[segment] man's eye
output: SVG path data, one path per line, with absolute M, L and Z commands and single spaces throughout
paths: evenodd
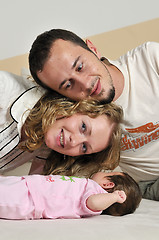
M 85 143 L 83 143 L 82 146 L 82 152 L 85 153 L 87 152 L 87 147 Z
M 65 89 L 69 89 L 71 86 L 71 82 L 69 80 L 65 86 Z
M 86 125 L 83 121 L 82 123 L 82 127 L 81 125 L 82 131 L 83 132 L 87 131 L 86 130 Z
M 82 62 L 78 67 L 77 70 L 79 72 L 82 70 L 83 66 Z

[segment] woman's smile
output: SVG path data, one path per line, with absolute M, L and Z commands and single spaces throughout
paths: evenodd
M 62 118 L 55 121 L 50 127 L 45 134 L 45 142 L 48 147 L 60 153 L 72 156 L 76 156 L 84 154 L 89 154 L 101 151 L 106 148 L 109 144 L 112 133 L 114 129 L 114 124 L 110 120 L 105 114 L 99 116 L 95 118 L 90 118 L 89 116 L 80 114 L 74 114 L 73 116 L 66 118 Z
M 62 128 L 60 132 L 57 136 L 57 145 L 63 148 L 64 148 L 65 144 L 63 143 L 65 142 L 64 139 L 64 132 Z

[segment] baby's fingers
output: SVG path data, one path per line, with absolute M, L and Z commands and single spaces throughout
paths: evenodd
M 118 197 L 119 195 L 118 203 L 122 203 L 125 202 L 126 198 L 126 196 L 125 192 L 121 190 L 122 191 L 118 191 Z

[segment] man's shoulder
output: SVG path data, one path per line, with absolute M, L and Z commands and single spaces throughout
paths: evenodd
M 159 50 L 159 43 L 157 42 L 147 41 L 149 42 L 146 42 L 142 44 L 135 48 L 131 51 L 130 52 L 138 53 L 142 53 L 149 54 L 153 53 L 153 51 Z

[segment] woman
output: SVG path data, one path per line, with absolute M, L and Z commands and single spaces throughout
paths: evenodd
M 111 149 L 111 134 L 115 135 L 119 133 L 118 124 L 120 122 L 121 114 L 121 109 L 112 105 L 107 105 L 107 107 L 94 101 L 85 101 L 78 103 L 76 103 L 58 95 L 54 96 L 52 94 L 45 94 L 39 101 L 37 100 L 45 93 L 31 81 L 22 79 L 18 76 L 4 72 L 1 72 L 0 77 L 1 93 L 0 91 L 1 102 L 0 107 L 1 115 L 0 156 L 0 168 L 2 173 L 19 165 L 29 160 L 37 157 L 46 159 L 50 151 L 45 145 L 46 145 L 57 152 L 71 156 L 77 156 L 83 154 L 89 154 L 100 151 L 104 149 Z M 19 149 L 18 144 L 20 141 L 22 150 Z M 22 151 L 25 149 L 30 151 L 30 153 Z M 33 109 L 28 112 L 28 108 Z M 117 141 L 117 145 L 119 146 L 119 141 Z M 38 103 L 34 106 L 37 101 Z
M 112 103 L 103 105 L 96 100 L 83 100 L 79 102 L 75 102 L 64 97 L 56 93 L 46 93 L 38 102 L 30 112 L 23 127 L 23 135 L 25 134 L 25 140 L 21 146 L 25 150 L 33 151 L 41 147 L 43 143 L 53 150 L 49 156 L 45 168 L 45 174 L 55 173 L 58 174 L 76 174 L 79 169 L 82 174 L 88 170 L 87 166 L 91 169 L 99 170 L 99 168 L 113 169 L 118 165 L 120 148 L 120 129 L 119 124 L 121 120 L 122 112 L 121 108 Z M 66 156 L 56 153 L 58 152 L 63 154 Z

